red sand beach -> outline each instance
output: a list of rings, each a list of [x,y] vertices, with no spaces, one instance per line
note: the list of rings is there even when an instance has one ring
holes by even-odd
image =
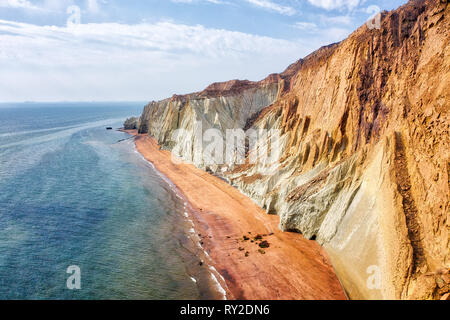
[[[264,300],[310,300],[315,299],[324,300],[347,299],[335,273],[323,249],[316,242],[307,240],[299,234],[282,232],[278,227],[279,217],[268,215],[250,199],[222,180],[188,164],[173,164],[170,152],[161,150],[155,140],[146,135],[139,135],[134,131],[126,131],[136,136],[135,141],[137,150],[163,174],[172,181],[189,202],[194,210],[194,222],[198,233],[202,235],[203,246],[211,258],[212,264],[225,281],[224,287],[227,293],[227,299]],[[270,244],[269,248],[262,248],[257,244],[265,240]],[[263,236],[263,240],[254,240],[257,235]],[[244,242],[244,236],[249,239]]]

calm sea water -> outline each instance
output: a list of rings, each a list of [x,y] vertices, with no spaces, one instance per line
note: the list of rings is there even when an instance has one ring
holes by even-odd
[[[217,298],[217,293],[212,287],[208,271],[199,266],[199,259],[187,231],[191,227],[184,217],[185,203],[137,152],[129,135],[115,130],[107,132],[106,127],[119,128],[126,117],[140,114],[143,103],[98,104],[34,104],[0,105],[0,299],[202,299]],[[69,290],[66,285],[68,276],[67,268],[73,264],[81,268],[81,290]]]

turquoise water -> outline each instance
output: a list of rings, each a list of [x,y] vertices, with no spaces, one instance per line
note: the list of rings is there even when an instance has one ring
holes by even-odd
[[[126,117],[140,114],[143,104],[136,103],[92,104],[0,104],[0,299],[209,299],[217,296],[209,283],[210,274],[199,266],[199,259],[187,231],[189,226],[184,217],[185,204],[153,168],[137,152],[129,135],[115,130],[107,131],[105,127],[119,128]],[[81,271],[81,290],[69,290],[66,286],[67,268],[73,265],[79,266]]]

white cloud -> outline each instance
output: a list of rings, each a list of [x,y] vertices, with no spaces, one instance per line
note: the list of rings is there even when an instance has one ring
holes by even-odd
[[[100,12],[100,5],[107,3],[107,0],[43,0],[37,3],[33,3],[27,0],[0,0],[0,7],[15,9],[19,8],[20,9],[32,10],[41,14],[47,14],[51,12],[55,13],[60,12],[58,13],[66,12],[66,9],[70,6],[76,5],[86,9],[87,12],[91,13],[96,14]]]
[[[308,45],[317,48],[321,46],[326,45],[333,43],[338,42],[344,39],[351,33],[350,29],[338,27],[320,27],[313,23],[307,22],[297,22],[291,26],[299,31],[299,37],[301,42],[306,46]]]
[[[347,9],[351,10],[357,7],[361,1],[359,0],[308,0],[308,2],[315,6],[328,10],[343,9]]]
[[[248,2],[256,6],[285,15],[291,16],[295,14],[297,12],[296,11],[293,7],[280,5],[272,1],[268,0],[245,0]]]
[[[191,4],[203,2],[211,3],[216,4],[228,4],[228,2],[220,0],[170,0],[171,2],[176,3],[186,3]]]
[[[0,7],[13,8],[19,8],[36,10],[39,9],[39,8],[34,5],[30,2],[26,0],[0,0]]]
[[[97,0],[87,0],[87,7],[90,12],[97,13],[99,10],[99,5]]]
[[[273,72],[279,72],[295,60],[311,52],[313,48],[309,43],[304,46],[299,41],[290,41],[255,35],[218,29],[210,29],[200,25],[191,26],[169,22],[147,23],[132,25],[114,23],[92,24],[82,24],[73,29],[53,26],[44,26],[0,20],[0,84],[0,101],[51,100],[143,100],[159,99],[170,96],[174,93],[183,93],[200,90],[210,83],[216,81],[222,81],[236,78],[258,80]]]
[[[352,17],[347,15],[339,16],[325,16],[321,15],[320,18],[321,22],[327,25],[331,24],[336,25],[336,24],[343,25],[348,25],[346,26],[352,25],[353,21]]]
[[[294,25],[295,28],[304,31],[311,32],[315,32],[318,30],[318,26],[314,23],[310,22],[296,22]]]

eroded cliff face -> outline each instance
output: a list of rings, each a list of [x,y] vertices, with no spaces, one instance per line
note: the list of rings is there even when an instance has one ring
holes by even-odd
[[[449,291],[449,196],[450,148],[449,127],[450,91],[449,8],[447,0],[417,0],[382,16],[381,29],[370,30],[364,25],[341,43],[325,47],[293,65],[280,75],[273,75],[258,83],[236,81],[213,85],[201,93],[151,103],[145,109],[140,121],[140,131],[150,133],[165,148],[172,150],[176,144],[181,145],[178,155],[204,169],[215,171],[225,169],[219,166],[206,168],[200,157],[202,147],[194,144],[195,121],[202,120],[202,129],[261,128],[278,129],[281,134],[279,141],[282,152],[278,170],[263,175],[266,164],[246,164],[227,168],[222,176],[272,214],[280,215],[280,228],[287,231],[295,231],[322,244],[329,254],[337,273],[350,297],[356,299],[421,299],[440,298]],[[171,142],[172,131],[181,127],[188,133]]]
[[[140,119],[139,133],[147,133],[156,138],[161,146],[173,152],[176,156],[192,163],[201,168],[216,171],[219,166],[209,166],[205,163],[202,150],[209,142],[201,140],[203,133],[210,129],[218,129],[225,138],[227,129],[241,129],[247,126],[252,120],[258,116],[263,109],[276,101],[282,90],[283,78],[279,75],[272,75],[260,82],[241,81],[235,80],[228,82],[213,84],[201,92],[193,94],[181,96],[174,95],[171,99],[167,99],[159,102],[152,102],[146,106]],[[196,139],[198,132],[200,131],[200,139]],[[179,134],[174,130],[180,130]]]

